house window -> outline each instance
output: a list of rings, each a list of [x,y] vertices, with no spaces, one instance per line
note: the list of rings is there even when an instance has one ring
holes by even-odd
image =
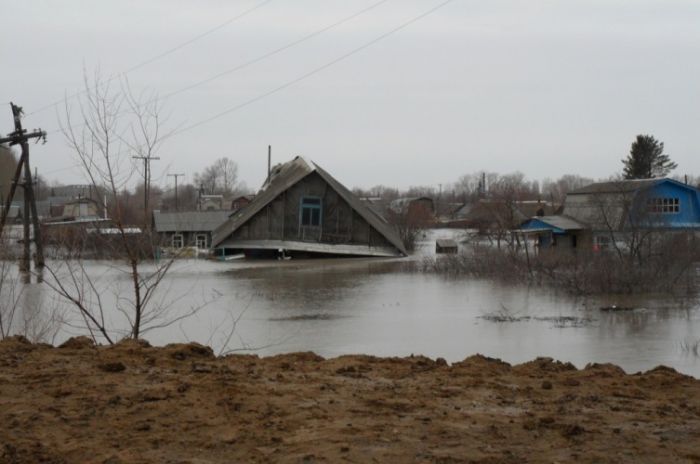
[[[679,198],[649,198],[647,201],[647,211],[650,213],[680,213],[680,203]]]
[[[302,198],[300,215],[301,225],[304,226],[321,226],[321,199],[316,197],[305,197]]]
[[[172,237],[172,247],[175,248],[182,248],[184,245],[184,238],[182,234],[174,234]]]
[[[196,244],[197,248],[202,249],[206,249],[207,247],[207,235],[205,234],[197,234],[196,237]]]

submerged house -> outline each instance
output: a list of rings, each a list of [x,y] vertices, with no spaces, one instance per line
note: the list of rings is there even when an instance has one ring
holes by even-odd
[[[700,231],[700,191],[696,188],[671,179],[660,178],[656,179],[625,180],[595,183],[576,190],[567,194],[562,215],[535,217],[525,222],[520,228],[519,233],[537,237],[537,243],[542,247],[554,246],[567,249],[583,248],[597,250],[608,248],[612,243],[638,231],[650,232]]]
[[[544,216],[554,214],[555,207],[549,202],[535,200],[531,201],[507,201],[500,199],[481,199],[475,202],[464,204],[453,213],[452,225],[476,229],[483,231],[495,229],[510,229],[515,228],[533,216]]]
[[[168,248],[196,247],[198,249],[207,249],[211,247],[212,241],[212,232],[229,218],[230,211],[222,210],[215,210],[211,211],[169,212],[153,211],[153,228],[158,235],[162,246]]]
[[[317,165],[298,156],[291,161],[273,167],[261,190],[245,208],[234,214],[213,232],[212,246],[225,254],[244,253],[249,256],[276,256],[281,252],[287,255],[341,255],[399,257],[407,254],[403,244],[394,228],[380,215],[368,206],[328,173]]]

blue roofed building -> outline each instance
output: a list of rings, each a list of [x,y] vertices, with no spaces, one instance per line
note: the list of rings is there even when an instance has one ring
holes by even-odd
[[[609,248],[612,244],[625,241],[634,234],[657,232],[667,234],[677,232],[700,232],[700,191],[695,187],[667,178],[623,180],[595,183],[568,193],[561,215],[530,218],[521,225],[519,232],[535,239],[540,248],[553,247],[572,250],[583,248],[597,250]]]

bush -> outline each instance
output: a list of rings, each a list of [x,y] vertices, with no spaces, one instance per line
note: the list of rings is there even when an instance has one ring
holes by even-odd
[[[466,275],[477,277],[486,277],[518,282],[551,285],[575,294],[597,294],[608,293],[625,294],[642,292],[662,293],[666,294],[693,293],[697,291],[696,271],[700,256],[693,240],[670,236],[656,242],[641,262],[636,255],[622,255],[612,252],[588,252],[580,249],[577,253],[563,253],[556,250],[544,250],[533,256],[511,248],[501,249],[477,243],[458,255],[446,255],[425,259],[421,262],[411,264],[412,271],[431,272],[451,276]]]

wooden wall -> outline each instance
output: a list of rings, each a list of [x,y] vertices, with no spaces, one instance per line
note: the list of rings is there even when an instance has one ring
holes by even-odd
[[[236,231],[231,238],[235,240],[277,240],[319,242],[332,244],[336,243],[393,247],[390,243],[364,219],[334,190],[316,172],[311,174],[281,194]],[[321,197],[321,227],[301,227],[300,222],[300,211],[302,197]]]

